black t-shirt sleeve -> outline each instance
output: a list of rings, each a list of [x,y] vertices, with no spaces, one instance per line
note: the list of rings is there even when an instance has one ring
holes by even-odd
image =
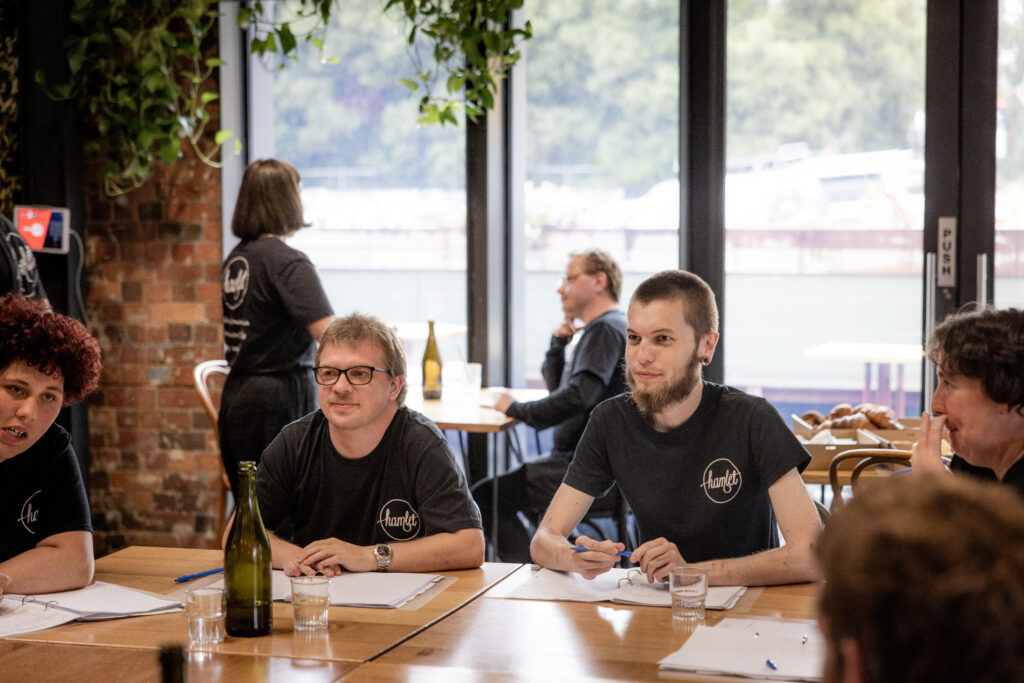
[[[261,518],[266,529],[270,531],[276,531],[283,521],[291,515],[291,507],[296,487],[294,476],[294,455],[290,453],[297,445],[292,437],[296,427],[286,428],[267,446],[262,455],[256,474],[256,489]]]
[[[273,282],[284,306],[297,325],[305,327],[325,317],[332,315],[333,311],[314,267],[305,255],[295,251],[293,257],[283,263]]]
[[[752,455],[765,487],[769,487],[785,474],[795,467],[801,472],[806,468],[810,461],[810,455],[797,439],[770,403],[759,398],[754,406],[754,418],[750,420]]]
[[[62,429],[53,435],[52,447],[60,450],[54,461],[54,465],[47,473],[47,478],[52,482],[52,486],[45,486],[41,495],[45,504],[52,506],[56,514],[42,522],[39,532],[40,540],[53,535],[70,531],[92,531],[89,505],[78,463],[69,435]]]
[[[610,441],[605,431],[608,426],[618,418],[615,409],[614,399],[602,403],[595,408],[581,438],[563,481],[567,485],[596,498],[604,496],[611,488],[615,482],[607,452],[607,447]]]
[[[458,465],[450,448],[439,432],[420,422],[425,417],[410,414],[405,447],[407,453],[420,453],[415,464],[413,485],[423,526],[423,535],[427,536],[439,533],[450,533],[468,528],[482,528],[480,513],[470,493],[462,470]]]

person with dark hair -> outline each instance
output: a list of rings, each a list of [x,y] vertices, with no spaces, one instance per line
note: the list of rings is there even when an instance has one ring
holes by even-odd
[[[947,429],[954,454],[949,465],[950,470],[988,479],[994,479],[1011,486],[1024,496],[1024,311],[1012,308],[1001,310],[986,308],[952,315],[935,328],[927,348],[928,356],[937,367],[938,381],[931,404],[935,417],[923,413],[919,437],[913,448],[912,467],[915,472],[944,471],[940,445],[943,429]]]
[[[39,275],[34,256],[28,244],[17,231],[11,221],[0,213],[0,295],[9,292],[15,292],[28,297],[47,298]]]
[[[625,391],[622,361],[626,339],[626,317],[617,307],[622,280],[621,269],[608,253],[597,248],[572,254],[558,289],[564,315],[554,332],[541,370],[550,394],[541,400],[517,403],[513,395],[506,392],[498,396],[495,408],[537,429],[554,428],[552,449],[550,453],[498,478],[499,524],[499,557],[506,562],[530,562],[530,531],[561,482],[594,406]],[[484,479],[473,486],[473,495],[485,519],[491,519],[492,479]],[[518,520],[521,511],[529,521],[530,530]],[[570,344],[578,332],[578,341],[569,349]]]
[[[96,388],[101,370],[100,351],[96,341],[79,321],[52,312],[45,301],[10,293],[0,298],[0,591],[28,594],[59,591],[82,587],[91,581],[94,567],[91,519],[87,496],[69,434],[54,421],[63,406],[79,401]]]
[[[566,539],[594,501],[617,485],[636,517],[641,543],[629,556],[651,581],[666,581],[671,567],[694,563],[707,569],[710,583],[724,585],[765,585],[814,580],[817,576],[811,547],[821,527],[818,515],[799,474],[811,458],[767,400],[701,379],[701,366],[709,365],[718,341],[718,314],[713,292],[703,280],[690,272],[671,270],[652,275],[637,287],[629,304],[625,362],[629,393],[601,403],[593,412],[567,472],[530,546],[535,561],[548,568],[579,573],[589,579],[611,569],[625,545],[578,536],[574,544]],[[780,547],[779,530],[787,542]]]
[[[404,406],[406,366],[403,346],[393,329],[371,316],[355,314],[333,320],[324,333],[316,355],[315,371],[320,409],[286,426],[266,450],[255,477],[260,514],[269,533],[273,565],[291,576],[321,571],[331,577],[343,571],[435,571],[476,567],[483,562],[484,542],[479,512],[470,495],[465,478],[444,436],[430,420]]]
[[[312,371],[314,349],[334,313],[313,265],[306,255],[286,245],[284,239],[305,226],[299,190],[300,175],[290,163],[272,159],[252,162],[245,171],[232,220],[232,232],[243,240],[231,251],[223,266],[222,296],[225,354],[230,370],[223,389],[218,421],[221,452],[224,466],[236,496],[238,463],[247,459],[259,463],[263,450],[285,425],[316,409],[316,391]]]
[[[826,643],[824,678],[825,683],[999,683],[1024,680],[1024,649],[1020,640],[1024,629],[1024,505],[1012,491],[991,483],[931,473],[923,476],[893,477],[864,486],[832,516],[816,548],[824,579],[819,598],[819,621]]]

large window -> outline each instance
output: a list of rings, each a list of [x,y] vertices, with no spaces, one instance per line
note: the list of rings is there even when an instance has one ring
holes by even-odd
[[[995,304],[1001,307],[1024,307],[1024,4],[1019,0],[1003,0],[1000,4],[999,49],[999,66],[996,135],[997,181],[995,212]]]
[[[322,57],[306,45],[298,61],[288,61],[283,69],[256,61],[252,67],[253,148],[258,155],[279,157],[296,165],[302,176],[302,196],[309,227],[288,240],[315,262],[337,315],[357,310],[397,324],[408,340],[411,380],[417,381],[415,362],[422,353],[428,317],[438,321],[444,360],[466,359],[465,127],[416,126],[416,100],[396,81],[414,70],[406,39],[406,28],[399,18],[383,14],[380,0],[348,0],[335,6]],[[276,4],[279,16],[289,12],[289,3]]]
[[[725,315],[726,382],[767,397],[784,416],[811,407],[825,409],[841,401],[875,400],[914,415],[919,405],[922,280],[925,0],[865,0],[839,3],[820,0],[735,1],[729,3],[727,45],[727,172],[725,189],[726,255]]]
[[[526,301],[525,350],[528,381],[536,382],[551,332],[563,316],[556,291],[570,252],[590,247],[605,248],[624,270],[623,309],[638,281],[661,269],[678,267],[678,197],[679,3],[675,0],[528,0],[523,7],[536,35],[526,45],[526,183],[524,188]]]

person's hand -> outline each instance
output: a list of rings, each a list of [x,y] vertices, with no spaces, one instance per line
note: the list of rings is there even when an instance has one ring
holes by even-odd
[[[942,435],[946,420],[946,415],[934,417],[925,412],[922,417],[918,439],[912,446],[911,466],[914,473],[925,472],[942,472],[946,471],[941,455]]]
[[[581,534],[576,540],[576,545],[587,548],[587,551],[574,551],[570,549],[572,570],[589,580],[610,570],[619,560],[618,552],[625,549],[624,544],[610,541],[597,541]]]
[[[553,333],[554,336],[560,338],[570,338],[580,329],[584,326],[576,325],[575,318],[569,317],[565,317],[555,329]]]
[[[671,568],[687,564],[675,544],[661,537],[647,542],[635,549],[629,561],[639,564],[640,570],[646,575],[649,582],[667,582]]]
[[[339,575],[343,569],[356,572],[371,571],[376,569],[377,565],[370,552],[367,548],[342,541],[336,538],[328,538],[315,541],[305,546],[297,558],[297,563],[323,572],[326,576],[331,577]]]
[[[507,392],[501,392],[496,395],[494,409],[499,411],[505,413],[508,409],[516,400],[514,396]]]

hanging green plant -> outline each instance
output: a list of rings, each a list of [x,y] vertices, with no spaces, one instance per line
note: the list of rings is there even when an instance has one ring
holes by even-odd
[[[218,97],[208,82],[222,60],[202,55],[218,19],[218,0],[75,0],[70,15],[71,31],[64,45],[69,65],[69,79],[49,89],[56,98],[75,99],[99,133],[85,151],[108,161],[103,170],[105,190],[110,195],[124,194],[144,184],[158,158],[172,163],[187,144],[204,163],[219,167],[215,158],[221,145],[233,136],[230,131],[218,130],[211,145],[204,136],[212,119],[206,107]],[[519,60],[519,44],[532,36],[529,22],[522,28],[510,28],[512,12],[522,6],[524,0],[382,0],[384,11],[401,11],[409,23],[409,45],[426,45],[432,64],[415,63],[416,75],[398,81],[420,96],[418,120],[422,123],[457,124],[455,112],[462,105],[472,120],[494,105],[495,82]],[[250,51],[261,56],[276,53],[295,60],[300,39],[323,49],[323,32],[340,0],[292,0],[293,21],[274,21],[264,3],[258,0],[239,9],[238,26],[254,28]],[[43,73],[36,73],[36,81],[47,87]]]

